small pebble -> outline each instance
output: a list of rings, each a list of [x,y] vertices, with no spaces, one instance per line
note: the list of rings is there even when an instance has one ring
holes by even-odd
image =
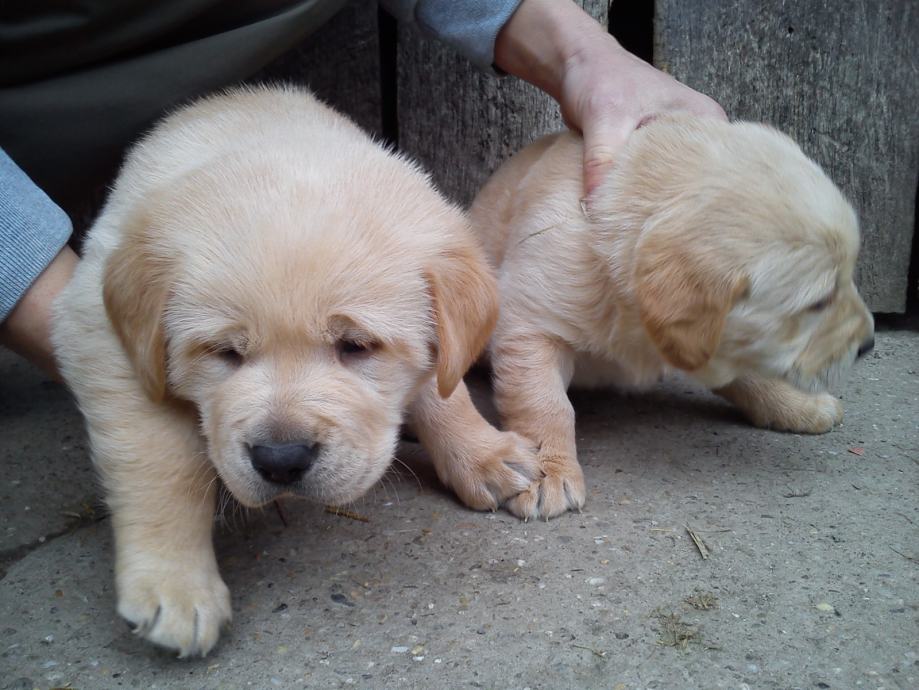
[[[407,652],[408,652],[409,648],[406,646],[393,646],[391,649],[391,653],[399,654],[403,654]]]
[[[346,606],[353,607],[354,603],[348,599],[348,597],[342,593],[333,593],[331,596],[332,601]]]

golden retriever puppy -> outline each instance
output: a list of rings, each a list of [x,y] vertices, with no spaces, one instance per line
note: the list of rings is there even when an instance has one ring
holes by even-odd
[[[441,478],[474,508],[490,508],[527,487],[537,475],[535,454],[517,434],[499,432],[477,415],[461,378],[487,341],[496,316],[495,282],[464,215],[443,200],[419,168],[378,145],[348,120],[297,89],[265,88],[236,91],[201,101],[165,119],[131,151],[103,211],[89,233],[78,272],[57,303],[54,337],[62,371],[85,414],[94,457],[113,516],[117,609],[145,638],[186,655],[208,653],[231,614],[230,595],[218,572],[211,537],[218,477],[241,504],[257,507],[282,495],[297,495],[332,504],[351,502],[373,485],[390,465],[404,416],[412,416]],[[440,426],[443,419],[464,423],[462,443]]]
[[[565,393],[569,385],[647,387],[669,370],[680,370],[731,401],[757,426],[806,433],[826,432],[842,419],[842,405],[825,389],[841,378],[849,364],[873,345],[873,321],[852,280],[859,242],[856,214],[831,181],[789,138],[766,126],[670,116],[653,122],[634,133],[609,175],[592,196],[589,210],[581,208],[582,142],[567,132],[538,140],[500,168],[477,197],[471,211],[473,222],[499,275],[500,317],[489,350],[495,375],[496,403],[507,427],[539,444],[543,477],[506,503],[509,510],[522,518],[550,517],[584,505],[584,479],[576,457],[574,412]]]

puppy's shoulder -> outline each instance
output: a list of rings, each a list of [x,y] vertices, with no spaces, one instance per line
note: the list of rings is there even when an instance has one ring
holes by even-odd
[[[571,215],[571,210],[578,207],[581,191],[581,175],[582,145],[580,137],[569,132],[560,132],[539,138],[500,166],[477,196],[469,210],[473,225],[490,258],[495,265],[501,265],[508,248],[518,242],[522,236],[544,221],[553,223],[560,219]]]

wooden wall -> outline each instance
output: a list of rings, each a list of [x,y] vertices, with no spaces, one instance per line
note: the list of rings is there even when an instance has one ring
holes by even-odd
[[[919,3],[903,0],[799,0],[655,0],[655,64],[685,83],[716,98],[732,118],[767,121],[793,136],[825,169],[855,205],[861,219],[863,239],[856,280],[871,309],[876,312],[904,312],[908,290],[907,277],[913,243],[919,164]]]
[[[557,104],[534,87],[510,77],[498,78],[477,70],[450,49],[421,36],[410,27],[400,27],[398,37],[398,140],[400,148],[419,159],[434,175],[436,183],[449,197],[463,204],[469,203],[492,171],[504,160],[538,136],[564,128]],[[604,0],[582,0],[579,4],[606,27],[608,2]]]
[[[252,82],[281,81],[306,84],[322,99],[353,118],[361,127],[381,137],[383,133],[383,85],[380,78],[380,39],[377,4],[369,0],[352,0],[317,32],[309,37],[301,46],[278,59],[252,78]]]

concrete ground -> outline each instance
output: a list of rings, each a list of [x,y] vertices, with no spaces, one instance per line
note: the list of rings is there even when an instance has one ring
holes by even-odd
[[[0,495],[0,688],[152,688],[604,688],[608,690],[719,688],[919,688],[919,332],[879,332],[877,349],[855,371],[845,392],[846,422],[827,436],[807,437],[750,429],[727,404],[686,384],[674,383],[644,395],[575,394],[581,459],[591,491],[585,511],[545,523],[523,524],[505,513],[479,514],[465,509],[439,487],[416,445],[406,442],[399,456],[413,470],[397,469],[347,516],[330,514],[320,506],[285,502],[286,526],[273,508],[245,519],[231,516],[218,534],[218,555],[233,596],[234,622],[208,658],[181,661],[136,639],[114,613],[110,527],[99,505],[78,415],[65,389],[47,382],[7,353],[0,355],[0,459],[5,470]],[[709,553],[704,560],[686,528],[692,528]]]

